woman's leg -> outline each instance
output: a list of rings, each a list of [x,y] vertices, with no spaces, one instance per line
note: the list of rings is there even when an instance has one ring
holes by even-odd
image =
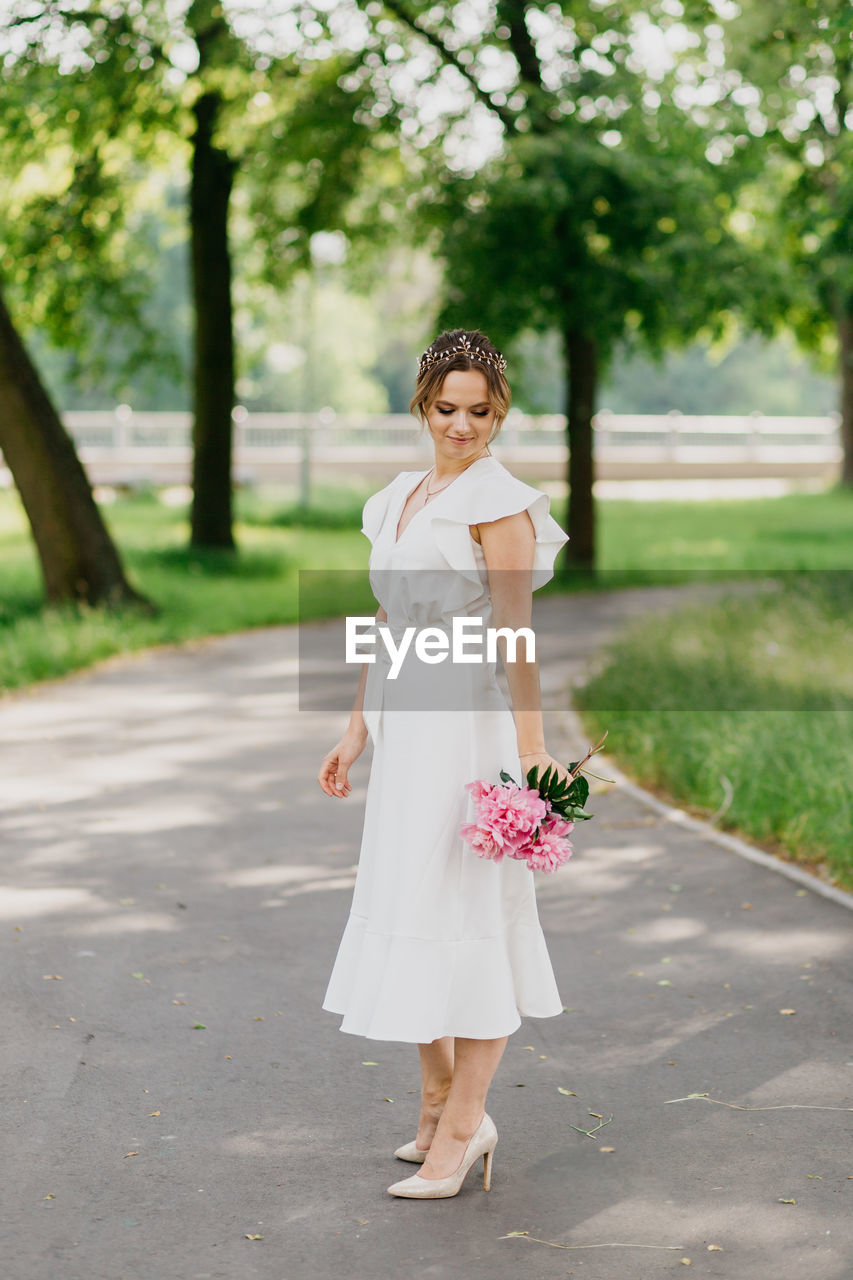
[[[450,1091],[454,1070],[454,1037],[444,1037],[427,1044],[419,1044],[422,1076],[421,1111],[416,1141],[416,1145],[424,1151],[429,1148]]]
[[[431,1144],[428,1156],[418,1174],[425,1178],[446,1178],[457,1169],[461,1163],[467,1144],[483,1118],[488,1090],[507,1044],[508,1037],[490,1040],[483,1040],[455,1037],[452,1084]]]

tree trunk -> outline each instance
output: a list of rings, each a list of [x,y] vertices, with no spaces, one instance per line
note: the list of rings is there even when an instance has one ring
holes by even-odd
[[[853,313],[848,310],[842,310],[838,323],[840,376],[841,387],[840,398],[840,412],[841,416],[840,433],[842,448],[841,482],[844,487],[853,489]]]
[[[226,153],[213,145],[213,134],[222,99],[211,91],[200,96],[194,107],[197,128],[194,137],[190,205],[192,260],[192,283],[195,319],[193,467],[193,496],[191,522],[191,545],[199,547],[235,548],[232,527],[232,413],[234,402],[234,350],[230,259],[228,239],[228,209],[236,166]]]
[[[570,328],[565,332],[564,343],[567,377],[568,490],[567,532],[570,538],[562,553],[567,567],[583,569],[592,572],[595,568],[595,510],[593,494],[594,468],[592,419],[595,410],[598,370],[598,355],[596,343],[575,329]]]
[[[95,503],[89,480],[75,450],[74,443],[64,427],[19,336],[0,295],[0,448],[20,495],[33,534],[41,566],[47,600],[52,603],[80,601],[91,605],[137,603],[154,612],[153,606],[127,583],[117,551]]]

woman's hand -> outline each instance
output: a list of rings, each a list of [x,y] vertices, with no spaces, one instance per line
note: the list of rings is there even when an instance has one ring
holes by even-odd
[[[321,787],[328,796],[346,798],[353,788],[348,780],[348,770],[364,749],[367,739],[367,727],[362,730],[349,728],[340,740],[324,758],[317,779]]]
[[[528,772],[535,767],[539,768],[538,778],[540,782],[549,766],[552,766],[552,778],[555,774],[560,780],[569,780],[568,769],[546,751],[525,754],[520,757],[522,771],[523,785],[527,785],[526,781]]]

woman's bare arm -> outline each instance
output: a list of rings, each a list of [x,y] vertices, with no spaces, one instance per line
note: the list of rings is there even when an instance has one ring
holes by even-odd
[[[532,575],[535,541],[535,531],[529,513],[525,510],[495,521],[480,524],[478,528],[488,571],[493,615],[492,626],[516,629],[532,626]],[[520,637],[516,647],[516,662],[508,662],[506,638],[499,636],[498,641],[512,701],[519,755],[525,774],[535,765],[540,765],[540,777],[550,762],[560,776],[567,775],[567,770],[549,754],[546,747],[541,706],[541,691],[538,660],[528,660],[524,638]]]
[[[369,663],[363,662],[357,691],[348,726],[341,738],[323,759],[317,779],[321,787],[330,797],[347,798],[353,789],[348,777],[349,768],[365,748],[368,732],[363,713],[363,704]],[[376,614],[377,622],[387,622],[386,612],[381,605]]]
[[[367,728],[364,720],[363,711],[364,698],[369,665],[366,661],[362,663],[359,683],[349,721],[348,730],[360,734],[367,735]],[[387,614],[384,607],[380,605],[375,616],[378,622],[387,622]]]

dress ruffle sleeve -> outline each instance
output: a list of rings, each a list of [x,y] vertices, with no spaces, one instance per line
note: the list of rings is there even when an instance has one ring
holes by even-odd
[[[480,584],[484,555],[471,535],[469,525],[487,523],[525,510],[529,512],[535,532],[532,590],[541,587],[553,577],[556,555],[569,538],[550,513],[550,496],[520,480],[501,467],[490,471],[468,488],[453,496],[448,493],[448,500],[433,518],[432,525],[435,542],[448,565],[473,583]]]
[[[371,495],[365,502],[362,513],[362,525],[361,532],[367,536],[371,543],[375,543],[384,522],[392,492],[399,478],[399,476],[382,489]]]

